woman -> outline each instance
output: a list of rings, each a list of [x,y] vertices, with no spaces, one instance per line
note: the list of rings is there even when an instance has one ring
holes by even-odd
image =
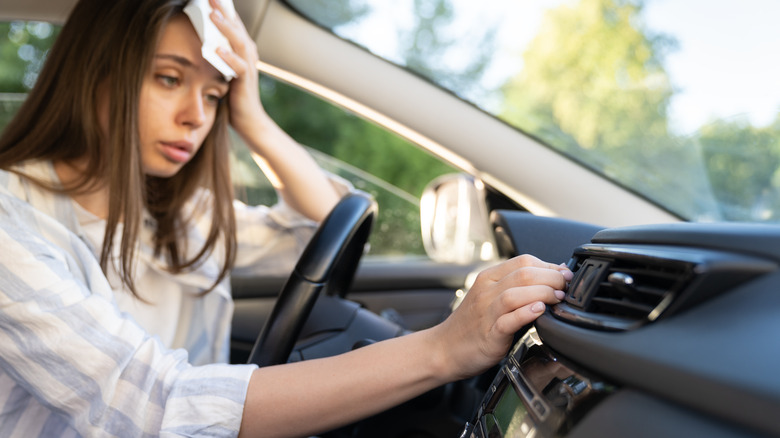
[[[257,93],[256,49],[242,24],[213,0],[211,19],[230,44],[217,53],[237,75],[229,82],[201,55],[201,41],[183,10],[187,0],[81,0],[70,15],[28,100],[0,139],[0,329],[0,436],[186,435],[299,436],[336,427],[390,407],[444,383],[481,372],[503,358],[515,332],[562,298],[570,271],[525,255],[482,272],[458,311],[436,327],[331,358],[272,367],[226,365],[231,307],[227,278],[232,269],[295,258],[315,222],[323,218],[347,188],[327,178],[300,146],[281,131],[264,112]],[[250,209],[232,202],[226,136],[228,121],[269,170],[283,201],[279,207]]]

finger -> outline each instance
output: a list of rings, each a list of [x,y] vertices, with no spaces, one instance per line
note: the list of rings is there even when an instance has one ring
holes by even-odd
[[[529,254],[524,254],[510,259],[483,271],[488,279],[492,279],[493,281],[497,281],[506,276],[512,272],[525,267],[535,267],[555,270],[560,272],[563,268],[561,265],[545,262]]]
[[[250,70],[249,65],[244,58],[243,58],[236,53],[221,47],[217,48],[217,54],[235,71],[238,78],[246,78],[246,73]]]
[[[246,43],[243,42],[244,39],[241,34],[239,26],[228,19],[218,10],[211,11],[210,18],[220,32],[223,34],[230,44],[233,50],[242,54],[246,47]]]
[[[211,0],[212,7],[215,9],[209,14],[212,21],[220,32],[225,36],[230,44],[233,51],[245,58],[253,54],[253,44],[243,23],[237,15],[232,17],[227,13],[219,1]]]
[[[560,271],[547,268],[533,267],[523,267],[509,273],[503,278],[498,281],[495,285],[498,290],[504,290],[514,287],[518,287],[534,285],[543,285],[548,286],[554,289],[563,290],[566,288],[566,281],[564,276]]]
[[[538,301],[516,309],[513,311],[505,314],[498,318],[494,327],[496,332],[500,335],[505,336],[513,335],[523,327],[532,322],[545,312],[546,307],[543,302]]]
[[[208,0],[211,7],[225,17],[231,20],[235,19],[236,15],[229,11],[224,6],[222,1],[218,0]]]
[[[557,269],[563,274],[566,281],[569,282],[573,279],[574,274],[573,273],[565,263],[560,263],[562,264],[558,265],[556,269]]]
[[[565,296],[564,291],[544,286],[529,286],[527,287],[518,287],[505,290],[491,303],[492,310],[497,317],[509,313],[513,312],[517,309],[538,302],[542,302],[548,304],[555,304],[561,301]]]

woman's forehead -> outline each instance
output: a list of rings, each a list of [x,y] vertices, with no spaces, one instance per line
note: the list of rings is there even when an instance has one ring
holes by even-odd
[[[159,40],[155,55],[157,59],[163,58],[173,60],[182,65],[211,76],[223,77],[208,61],[203,58],[201,50],[201,42],[196,32],[189,19],[183,14],[177,14],[163,27],[161,36]]]

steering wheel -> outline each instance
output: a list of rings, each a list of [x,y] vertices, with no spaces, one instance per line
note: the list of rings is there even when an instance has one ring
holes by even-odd
[[[320,294],[323,290],[330,295],[337,294],[343,298],[351,284],[368,239],[378,206],[371,196],[363,192],[355,191],[341,199],[321,224],[304,250],[293,271],[284,286],[271,313],[259,335],[250,354],[248,362],[263,366],[286,363],[294,347],[296,341]]]

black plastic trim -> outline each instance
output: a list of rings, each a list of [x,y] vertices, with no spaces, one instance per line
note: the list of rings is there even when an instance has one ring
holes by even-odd
[[[780,436],[780,422],[776,421],[780,408],[780,380],[777,376],[780,365],[780,295],[777,290],[780,283],[780,273],[772,273],[759,278],[681,314],[632,331],[615,333],[584,329],[559,320],[547,314],[536,320],[536,327],[543,342],[570,360],[622,385],[634,387],[687,406],[692,409],[749,427],[757,428],[761,432]]]
[[[698,413],[633,390],[627,389],[610,396],[599,404],[568,434],[566,438],[659,438],[688,438],[695,437],[718,438],[752,438],[762,436],[752,431],[708,417],[703,416]]]
[[[649,225],[604,229],[595,234],[592,239],[592,243],[615,243],[657,245],[667,245],[717,249],[741,252],[770,258],[776,261],[780,261],[780,228],[775,224],[733,223],[682,223],[676,223]]]

